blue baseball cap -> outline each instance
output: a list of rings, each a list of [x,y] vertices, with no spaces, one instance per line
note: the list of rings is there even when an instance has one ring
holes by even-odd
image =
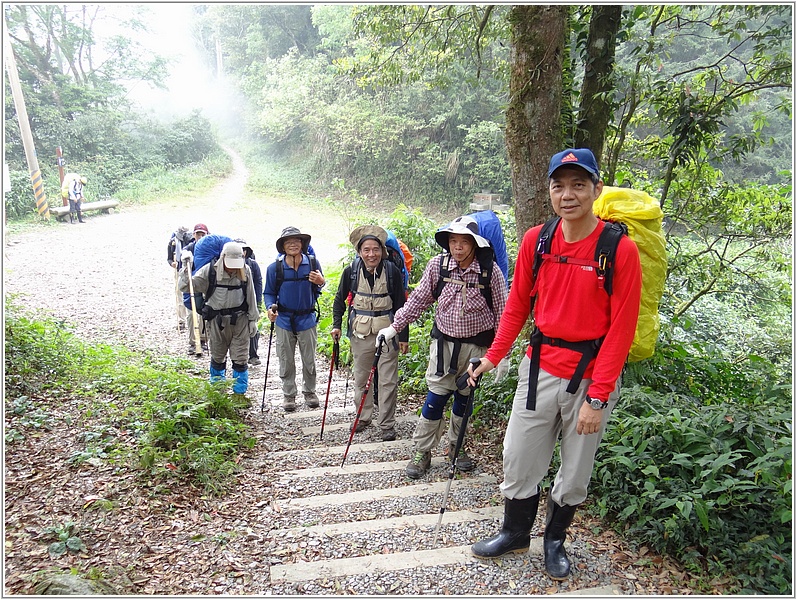
[[[574,149],[570,148],[556,154],[551,159],[548,170],[548,177],[549,179],[557,168],[564,166],[574,165],[580,167],[590,173],[600,177],[600,175],[596,160],[591,150],[584,148]]]

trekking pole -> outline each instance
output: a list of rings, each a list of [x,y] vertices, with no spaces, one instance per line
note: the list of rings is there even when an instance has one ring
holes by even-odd
[[[189,289],[191,309],[193,314],[192,317],[192,321],[195,344],[195,355],[202,355],[203,353],[201,346],[200,332],[199,327],[199,319],[200,317],[196,309],[196,302],[194,294],[193,280],[193,274],[189,271],[188,275]],[[184,268],[189,269],[188,262],[186,262]]]
[[[332,359],[331,357],[329,375],[323,414],[320,435],[320,439],[323,439],[323,435],[327,411],[330,392],[333,368],[338,364],[339,341],[335,340],[333,344]]]
[[[437,542],[443,516],[449,496],[452,482],[455,475],[457,458],[463,442],[468,419],[473,407],[473,399],[475,390],[478,386],[482,375],[477,376],[475,387],[471,388],[468,383],[469,374],[466,372],[457,379],[456,386],[461,391],[469,387],[470,389],[469,395],[467,400],[464,414],[451,461],[450,471],[442,504],[440,508],[440,515],[434,533],[435,546]],[[481,360],[478,358],[472,358],[469,363],[475,368],[480,364]]]
[[[360,403],[357,411],[355,420],[352,426],[348,442],[346,447],[341,465],[341,469],[344,466],[347,455],[364,405],[364,403],[370,388],[378,365],[378,362],[382,352],[382,347],[385,342],[384,336],[379,336],[378,340],[379,344],[377,348],[373,364],[363,393],[361,397]]]
[[[344,398],[343,407],[345,408],[347,402],[349,383],[351,372],[351,361],[350,364],[346,365],[346,381],[344,394]]]
[[[174,233],[175,247],[173,258],[175,265],[174,271],[175,293],[175,306],[178,323],[178,331],[180,330],[181,321],[180,317],[181,309],[186,310],[182,302],[182,295],[179,290],[179,278],[180,256],[182,249],[180,240],[178,239],[177,232]]]
[[[270,330],[268,347],[267,354],[267,359],[265,371],[263,394],[261,404],[261,414],[264,410],[266,390],[269,369],[270,357],[273,336],[274,330],[274,320],[270,324]],[[278,305],[272,304],[269,308],[270,311],[276,310]]]

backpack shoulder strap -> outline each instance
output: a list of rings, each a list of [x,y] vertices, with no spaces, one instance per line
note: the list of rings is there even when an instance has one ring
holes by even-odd
[[[450,262],[450,253],[446,252],[442,252],[440,256],[441,256],[439,272],[437,284],[431,295],[436,299],[439,297],[445,284],[445,280],[449,277],[450,272],[449,268]]]
[[[284,281],[284,258],[279,255],[275,262],[276,281],[275,286],[275,295],[278,296],[280,288]]]
[[[490,248],[480,253],[478,257],[480,266],[479,280],[480,286],[480,290],[486,301],[491,311],[493,310],[493,296],[491,286],[492,271],[495,263],[494,258],[494,251]]]
[[[206,303],[213,294],[217,286],[217,282],[216,279],[217,275],[215,265],[215,263],[218,259],[218,257],[214,257],[209,263],[208,278],[208,287],[204,295],[204,299]]]
[[[596,245],[595,260],[598,264],[597,271],[599,283],[604,288],[608,295],[612,295],[613,269],[617,248],[623,235],[628,235],[628,229],[625,224],[616,222],[605,221],[603,229]]]
[[[532,267],[532,293],[530,299],[530,315],[534,315],[534,306],[536,299],[536,282],[538,273],[543,261],[543,256],[551,253],[552,239],[559,224],[561,217],[556,216],[546,221],[542,227],[538,236],[535,248],[535,255]]]
[[[536,280],[537,274],[542,263],[544,254],[549,254],[551,250],[552,239],[561,218],[557,216],[550,219],[544,224],[540,231],[536,245],[535,257],[532,269],[532,286]]]

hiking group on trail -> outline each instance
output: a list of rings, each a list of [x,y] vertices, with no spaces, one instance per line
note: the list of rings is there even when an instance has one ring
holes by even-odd
[[[530,316],[534,327],[518,371],[518,379],[503,445],[504,480],[499,487],[504,499],[504,519],[499,533],[472,546],[472,555],[486,559],[527,551],[540,500],[540,484],[548,472],[556,445],[560,443],[560,465],[548,497],[543,543],[545,568],[551,579],[564,580],[571,572],[563,542],[578,506],[585,501],[597,450],[610,414],[619,397],[621,375],[636,337],[643,283],[640,253],[626,226],[602,220],[592,211],[605,188],[591,150],[570,148],[552,156],[548,172],[548,192],[555,218],[526,232],[521,242],[510,288],[500,225],[490,233],[489,215],[479,213],[458,217],[434,233],[442,252],[429,260],[418,284],[409,290],[405,255],[395,235],[374,223],[357,227],[348,235],[356,257],[343,270],[333,302],[331,335],[336,353],[343,334],[344,313],[348,311],[346,333],[350,344],[354,385],[359,403],[348,441],[375,421],[385,442],[395,440],[399,354],[409,351],[409,326],[435,305],[426,377],[427,393],[412,437],[413,451],[404,472],[411,479],[423,478],[430,466],[432,454],[445,433],[452,470],[469,471],[476,467],[463,442],[475,389],[482,374],[494,370],[498,380],[509,372],[509,352]],[[210,348],[210,381],[224,380],[227,354],[232,362],[233,393],[245,394],[248,384],[247,361],[257,365],[258,318],[262,310],[253,253],[244,241],[209,234],[206,226],[198,224],[190,241],[187,229],[179,228],[170,240],[168,260],[179,272],[176,291],[196,304]],[[296,411],[296,347],[302,362],[302,396],[307,409],[318,408],[315,359],[319,317],[318,300],[326,281],[307,234],[289,225],[276,241],[277,258],[267,267],[261,294],[271,326],[269,352],[275,329],[284,412]],[[178,322],[190,321],[191,310],[181,313],[178,305]],[[447,433],[444,412],[453,395]],[[191,327],[189,323],[189,354],[196,345]],[[655,343],[656,327],[651,327],[646,341]],[[661,223],[660,207],[650,221]]]

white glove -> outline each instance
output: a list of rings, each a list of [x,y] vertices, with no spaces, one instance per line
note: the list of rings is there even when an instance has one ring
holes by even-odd
[[[183,249],[181,253],[180,258],[182,263],[191,262],[193,261],[193,255],[191,251],[186,249]]]
[[[383,337],[386,343],[393,339],[398,333],[392,326],[387,326],[378,332],[375,344],[376,347],[379,347],[380,343],[380,338]]]
[[[495,376],[494,381],[497,383],[504,379],[508,373],[509,369],[509,361],[508,357],[506,357],[500,361],[496,367],[495,372]]]
[[[249,337],[251,338],[257,336],[258,332],[258,322],[255,320],[251,320],[248,322],[249,326]]]

